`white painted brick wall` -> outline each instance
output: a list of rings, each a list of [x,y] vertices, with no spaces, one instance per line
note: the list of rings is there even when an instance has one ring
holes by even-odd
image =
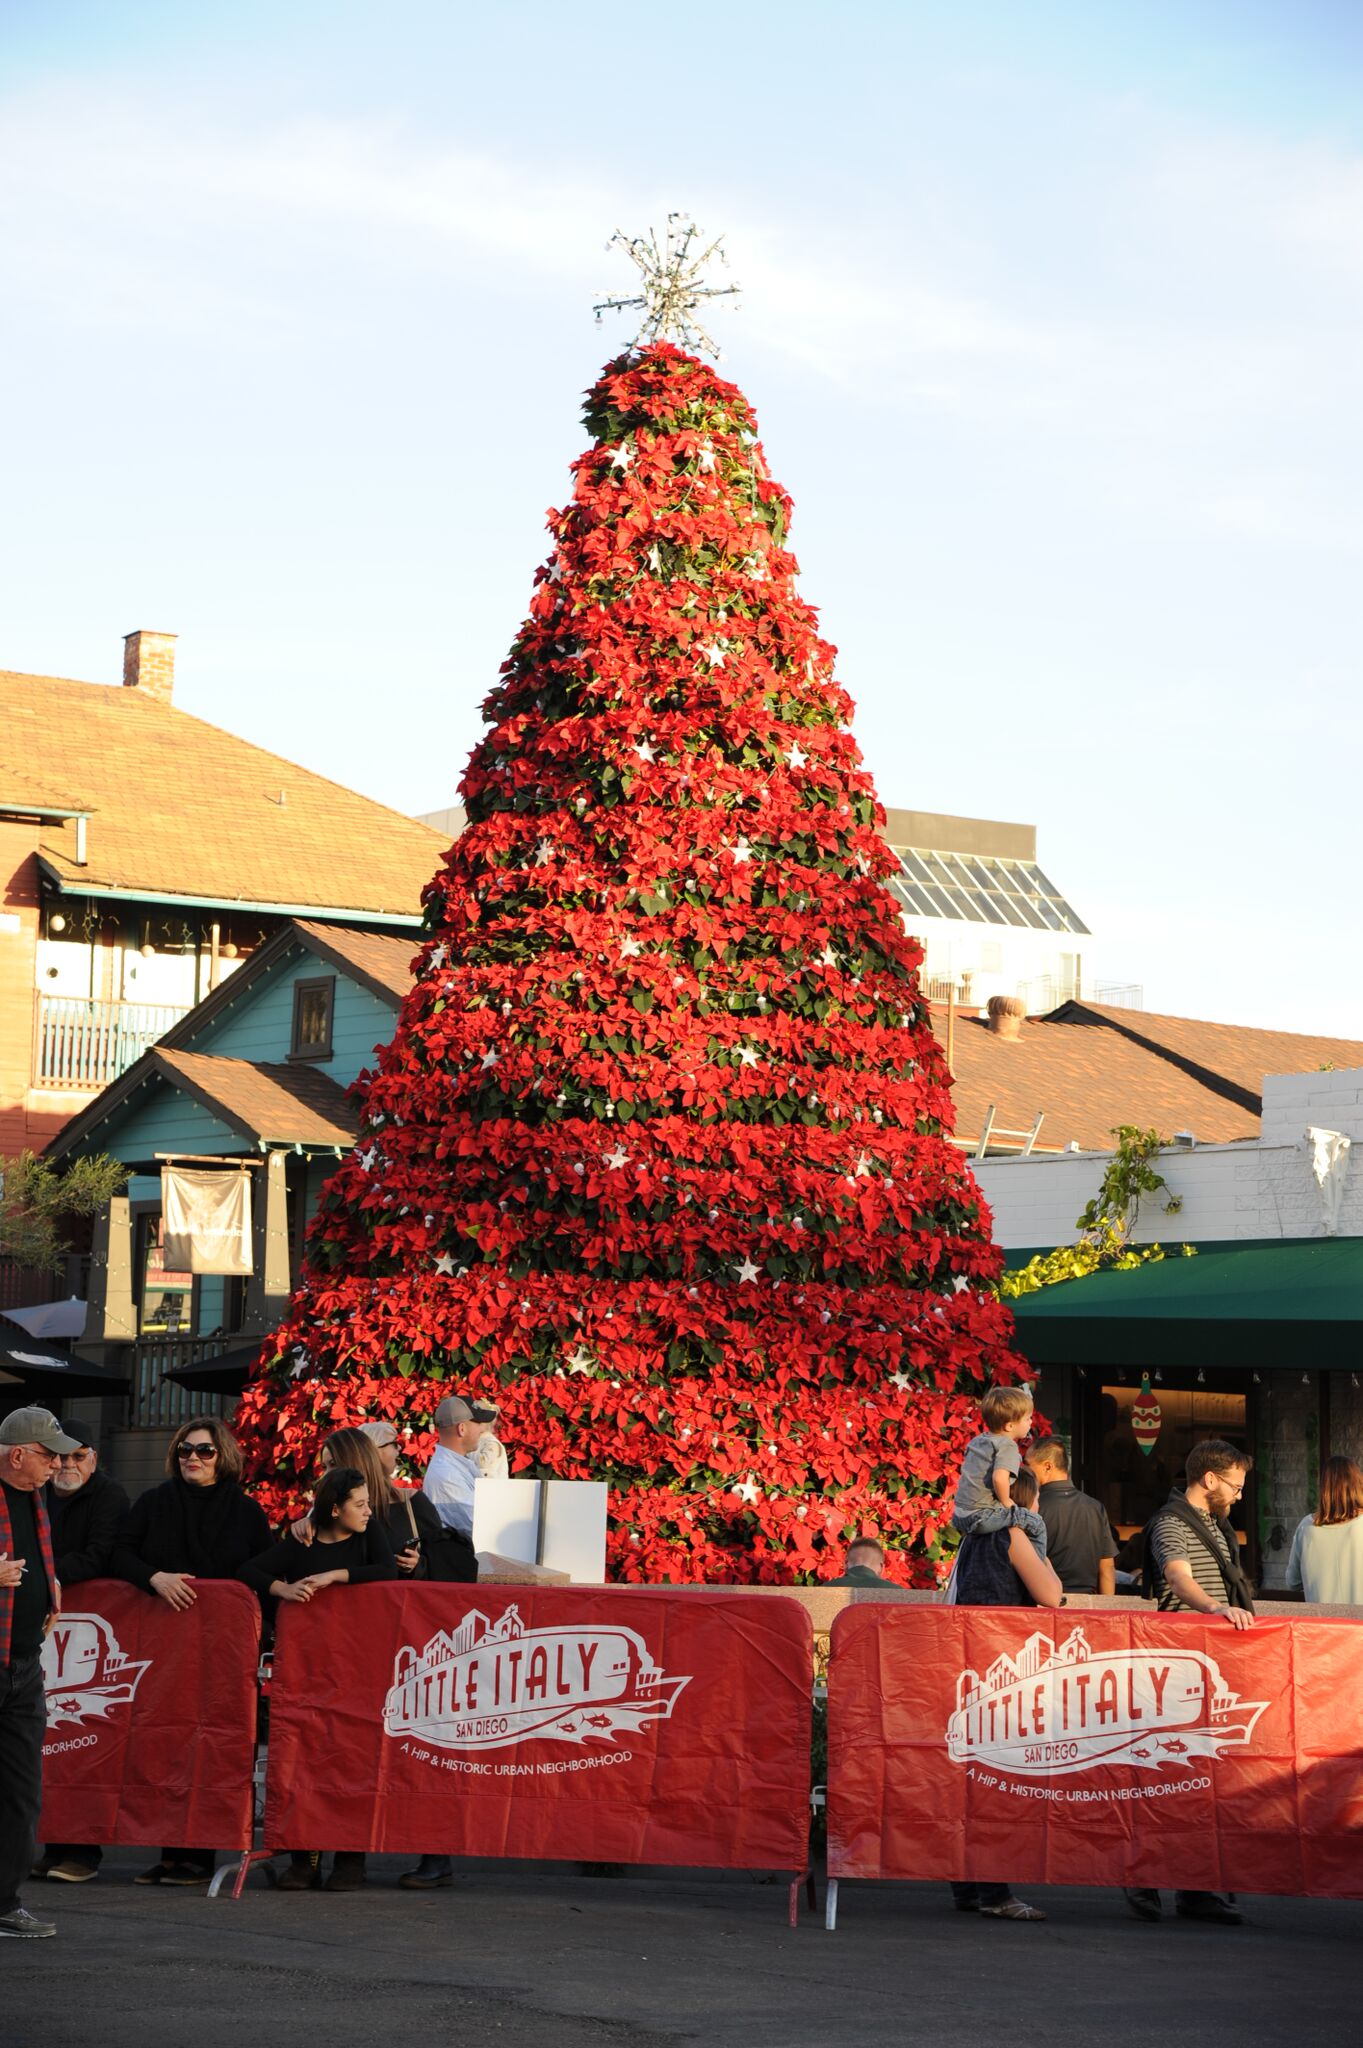
[[[1167,1217],[1156,1200],[1143,1203],[1134,1237],[1141,1242],[1323,1237],[1323,1209],[1304,1136],[1308,1125],[1341,1132],[1353,1140],[1337,1234],[1363,1237],[1363,1070],[1267,1077],[1265,1085],[1262,1137],[1247,1144],[1164,1150],[1159,1165],[1171,1192],[1183,1197],[1179,1214]],[[994,1215],[996,1240],[1007,1248],[1075,1242],[1078,1216],[1100,1185],[1106,1159],[1097,1153],[1023,1159],[994,1159],[973,1164],[973,1170]]]

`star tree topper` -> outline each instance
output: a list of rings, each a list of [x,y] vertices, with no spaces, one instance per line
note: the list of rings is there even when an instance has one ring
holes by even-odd
[[[707,264],[715,257],[728,266],[720,235],[699,251],[695,245],[704,238],[686,213],[670,212],[663,246],[651,228],[646,235],[631,237],[617,230],[607,248],[621,246],[637,266],[644,281],[639,295],[605,297],[593,307],[599,324],[604,310],[639,310],[643,316],[635,342],[642,348],[661,338],[693,353],[702,350],[721,360],[722,352],[695,316],[702,302],[722,296],[737,295],[741,288],[737,283],[714,287],[700,282]]]

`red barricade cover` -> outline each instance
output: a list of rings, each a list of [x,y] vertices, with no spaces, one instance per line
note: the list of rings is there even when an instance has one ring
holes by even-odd
[[[63,1589],[64,1610],[49,1634],[42,1653],[48,1714],[39,1841],[241,1849],[250,1845],[260,1611],[255,1595],[235,1582],[198,1581],[195,1605],[181,1613],[124,1582],[96,1580]]]
[[[807,1856],[812,1664],[811,1624],[799,1603],[770,1596],[589,1588],[496,1588],[374,1585],[331,1589],[310,1603],[283,1608],[273,1669],[265,1837],[268,1848],[335,1849],[803,1870]]]
[[[1361,1897],[1363,1889],[1363,1625],[1349,1621],[1266,1619],[1240,1633],[1223,1620],[1078,1609],[1059,1611],[865,1605],[845,1610],[833,1626],[829,1677],[828,1872],[829,1876],[1151,1886]]]

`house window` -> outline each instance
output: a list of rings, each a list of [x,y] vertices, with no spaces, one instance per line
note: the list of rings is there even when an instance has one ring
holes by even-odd
[[[335,990],[335,977],[295,982],[291,1049],[290,1058],[296,1060],[324,1060],[332,1057],[332,1026]]]
[[[165,1260],[163,1219],[159,1213],[145,1211],[140,1218],[140,1241],[137,1277],[138,1299],[138,1329],[141,1334],[172,1337],[190,1334],[194,1327],[194,1276],[189,1272],[168,1268]]]

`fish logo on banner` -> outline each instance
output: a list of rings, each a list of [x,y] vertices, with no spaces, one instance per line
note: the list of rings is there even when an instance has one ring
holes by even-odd
[[[945,1742],[952,1762],[987,1763],[1006,1773],[1028,1776],[1074,1773],[1119,1763],[1154,1772],[1189,1764],[1193,1758],[1219,1758],[1227,1749],[1245,1749],[1268,1702],[1244,1703],[1226,1684],[1214,1659],[1199,1650],[1131,1650],[1094,1654],[1080,1629],[1053,1647],[1043,1633],[1033,1633],[1016,1657],[1000,1656],[982,1675],[967,1669],[957,1680],[957,1706],[948,1723]]]
[[[514,1604],[494,1623],[480,1612],[470,1612],[455,1632],[439,1631],[420,1651],[409,1645],[399,1650],[383,1716],[386,1734],[397,1737],[418,1736],[442,1748],[494,1749],[538,1738],[578,1744],[608,1741],[669,1717],[689,1677],[665,1677],[638,1632],[624,1627],[575,1628],[558,1626],[526,1629]]]
[[[123,1653],[109,1623],[99,1614],[70,1613],[60,1615],[47,1635],[41,1655],[48,1728],[107,1721],[116,1708],[130,1706],[151,1660],[133,1662]]]

